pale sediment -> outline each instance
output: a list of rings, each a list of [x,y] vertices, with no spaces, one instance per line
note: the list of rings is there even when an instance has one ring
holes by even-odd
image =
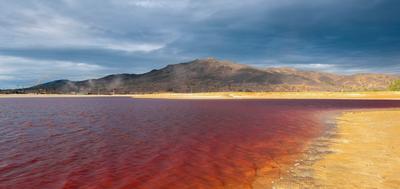
[[[358,111],[346,112],[336,118],[336,126],[330,127],[324,135],[314,141],[310,146],[303,157],[299,160],[290,168],[285,176],[278,180],[274,181],[273,188],[329,188],[400,188],[400,141],[397,136],[400,136],[400,110],[372,110],[368,111]]]
[[[365,99],[374,100],[379,99],[392,100],[396,100],[400,99],[400,92],[386,91],[382,91],[378,92],[216,92],[194,93],[162,93],[144,94],[140,94],[132,95],[133,98],[143,98],[166,99]]]

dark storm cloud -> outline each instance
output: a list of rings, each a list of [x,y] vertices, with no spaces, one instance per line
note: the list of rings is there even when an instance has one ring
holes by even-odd
[[[169,64],[187,61],[195,58],[212,56],[258,66],[291,66],[301,68],[345,73],[364,72],[381,72],[400,73],[399,51],[400,45],[400,2],[395,0],[305,0],[301,1],[289,0],[253,0],[247,1],[209,0],[203,1],[181,0],[89,0],[83,1],[71,0],[45,1],[32,0],[28,1],[1,1],[0,13],[0,87],[4,88],[19,85],[30,85],[33,81],[64,78],[71,79],[82,79],[101,76],[105,74],[128,72],[143,72]],[[63,67],[70,65],[69,70]]]

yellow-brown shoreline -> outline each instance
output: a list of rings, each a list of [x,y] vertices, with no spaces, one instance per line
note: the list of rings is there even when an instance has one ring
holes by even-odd
[[[221,92],[199,93],[164,93],[144,94],[140,94],[132,95],[132,97],[137,98],[164,99],[373,99],[385,99],[400,100],[400,92],[383,91],[379,92]]]
[[[309,152],[305,154],[305,157],[294,165],[285,177],[276,181],[273,188],[328,188],[376,188],[391,189],[400,188],[400,140],[397,139],[400,134],[400,109],[384,110],[378,110],[351,111],[344,113],[337,118],[337,123],[334,131],[316,140],[314,144],[310,146]]]

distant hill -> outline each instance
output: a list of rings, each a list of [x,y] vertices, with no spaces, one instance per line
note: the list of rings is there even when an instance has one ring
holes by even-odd
[[[80,81],[58,80],[19,90],[28,93],[36,92],[45,93],[63,93],[106,94],[115,93],[119,94],[136,93],[171,92],[205,92],[228,91],[355,91],[378,90],[386,90],[393,81],[400,78],[400,76],[380,74],[366,74],[344,75],[312,71],[304,71],[291,68],[270,68],[262,69],[239,64],[227,61],[221,61],[211,58],[206,59],[200,59],[185,63],[170,65],[158,70],[153,70],[147,73],[141,74],[122,74],[110,75],[102,78]]]

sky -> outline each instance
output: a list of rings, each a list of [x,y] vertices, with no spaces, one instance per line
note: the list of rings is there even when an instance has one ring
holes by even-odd
[[[259,67],[290,67],[346,74],[370,72],[400,74],[400,0],[248,0],[244,1],[228,0],[53,0],[0,0],[0,88],[16,88],[30,86],[57,79],[79,80],[102,77],[108,74],[123,73],[142,73],[172,64],[190,61],[199,58],[211,57]]]

